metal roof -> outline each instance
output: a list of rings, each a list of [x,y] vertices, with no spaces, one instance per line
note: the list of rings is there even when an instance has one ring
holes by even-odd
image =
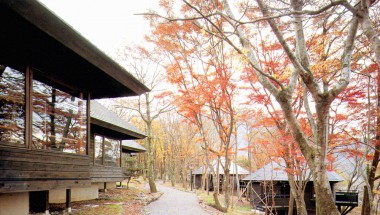
[[[205,172],[211,170],[207,167],[200,167],[200,168],[192,172],[193,175],[201,175],[205,173]],[[237,173],[241,175],[248,175],[249,173],[248,171],[241,167],[242,166],[237,165]],[[230,166],[230,174],[236,174],[236,171],[235,162],[231,161]],[[224,159],[221,159],[221,163],[219,163],[219,171],[221,175],[224,175],[224,173],[222,165],[225,162]],[[216,171],[216,166],[217,160],[214,160],[212,166],[213,164],[213,167]]]
[[[138,129],[126,121],[124,120],[118,115],[114,112],[108,109],[95,100],[91,100],[90,107],[91,123],[107,129],[113,130],[130,136],[134,139],[142,139],[146,137],[146,135]]]
[[[285,168],[286,170],[285,165],[280,164],[276,162],[272,161],[266,165],[262,168],[242,179],[242,180],[247,181],[288,181],[288,177]],[[327,171],[327,175],[329,180],[335,182],[344,181],[344,179],[334,171]],[[305,173],[308,175],[310,174],[310,170],[308,168]],[[313,181],[313,178],[311,176],[310,181]]]
[[[145,152],[146,150],[145,148],[138,143],[132,140],[123,140],[122,143],[122,148],[124,153],[124,151],[127,152],[137,152],[135,153],[141,152]]]

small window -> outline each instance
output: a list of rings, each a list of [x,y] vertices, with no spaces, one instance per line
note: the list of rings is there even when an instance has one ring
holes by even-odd
[[[96,164],[102,164],[106,166],[113,166],[120,167],[121,157],[121,141],[119,140],[101,136],[99,135],[95,135],[95,154],[94,160]],[[104,153],[102,153],[103,151],[102,150],[104,149]]]
[[[102,165],[103,163],[103,137],[101,136],[96,135],[95,138],[95,149],[94,160],[96,164],[98,164]]]
[[[9,67],[4,66],[0,64],[0,143],[21,145],[25,143],[25,118],[26,114],[25,101],[25,74]]]
[[[51,86],[36,80],[33,80],[33,127],[32,148],[37,149],[61,151],[64,152],[78,154],[86,154],[86,123],[87,119],[86,110],[86,101],[82,98],[84,97],[78,98]]]
[[[104,157],[105,165],[108,166],[120,166],[120,140],[116,140],[108,138],[105,138],[104,141],[104,151],[105,149]]]

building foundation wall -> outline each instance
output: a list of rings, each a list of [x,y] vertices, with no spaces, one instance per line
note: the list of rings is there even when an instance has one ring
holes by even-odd
[[[21,193],[12,193],[0,194],[0,215],[11,215],[9,214],[16,215],[24,215],[29,214],[29,193],[27,192],[23,192]]]
[[[96,184],[92,184],[91,187],[81,188],[75,188],[71,189],[71,200],[72,202],[77,201],[82,201],[86,200],[97,199],[99,195],[98,194],[98,187]],[[60,190],[50,190],[49,193],[49,203],[65,203],[66,201],[66,192],[65,188]]]

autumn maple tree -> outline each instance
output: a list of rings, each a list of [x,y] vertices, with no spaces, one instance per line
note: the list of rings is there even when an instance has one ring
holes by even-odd
[[[346,89],[350,81],[352,59],[355,48],[356,35],[359,30],[359,25],[369,40],[378,63],[380,58],[380,42],[370,20],[370,9],[376,1],[358,1],[358,5],[347,1],[313,2],[299,0],[266,2],[259,0],[252,2],[243,2],[233,5],[226,0],[205,2],[184,0],[181,9],[181,15],[176,14],[171,9],[174,4],[170,4],[169,1],[161,1],[163,6],[168,13],[164,15],[150,14],[148,15],[159,16],[168,21],[186,24],[190,23],[200,29],[202,33],[224,40],[232,48],[241,55],[246,64],[250,66],[259,83],[270,93],[280,106],[285,120],[291,134],[303,155],[312,173],[316,194],[317,214],[338,214],[326,174],[329,144],[328,137],[328,117],[332,104],[340,93]],[[260,60],[256,55],[255,49],[267,39],[251,36],[258,31],[263,32],[276,39],[290,65],[286,68],[290,73],[285,77],[280,74],[272,74],[270,70],[261,66]],[[298,84],[302,84],[307,95],[306,97],[311,100],[315,114],[307,114],[308,122],[314,136],[310,140],[302,128],[301,124],[297,119],[295,110],[293,106],[293,95]],[[320,33],[331,28],[331,33],[341,35],[334,39],[329,47],[334,48],[333,58],[328,67],[322,67],[326,61],[325,56],[313,56],[308,49],[314,32]],[[334,25],[336,19],[340,20],[339,25]],[[376,167],[378,163],[374,163],[372,170]],[[310,23],[320,27],[316,29]],[[257,29],[257,23],[262,23]],[[273,64],[273,68],[278,66]]]
[[[225,196],[225,203],[223,207],[218,198],[219,186],[219,173],[218,164],[216,170],[211,164],[210,157],[216,157],[218,163],[222,161],[223,172],[225,176],[229,175],[232,150],[232,137],[235,132],[236,115],[233,102],[236,88],[233,77],[233,66],[223,40],[218,39],[214,37],[208,37],[198,28],[189,23],[176,23],[176,22],[161,24],[152,19],[152,25],[154,29],[153,35],[148,38],[148,41],[154,42],[160,51],[166,53],[167,59],[165,65],[169,82],[176,86],[178,92],[175,100],[178,108],[178,112],[186,118],[188,123],[195,125],[198,129],[199,135],[202,139],[203,145],[208,166],[214,175],[214,197],[217,207],[223,211],[227,211],[231,204],[229,195],[231,191],[229,177],[224,177],[223,184],[223,188]],[[213,126],[212,132],[217,135],[219,144],[215,147],[209,143],[208,135],[205,126],[206,121],[210,121]]]

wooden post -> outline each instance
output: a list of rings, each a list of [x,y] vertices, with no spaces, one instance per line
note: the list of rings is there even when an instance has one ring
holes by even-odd
[[[49,191],[45,191],[45,206],[44,204],[45,208],[45,214],[47,215],[51,214],[49,212]]]
[[[71,189],[66,189],[66,211],[69,213],[71,213]]]

